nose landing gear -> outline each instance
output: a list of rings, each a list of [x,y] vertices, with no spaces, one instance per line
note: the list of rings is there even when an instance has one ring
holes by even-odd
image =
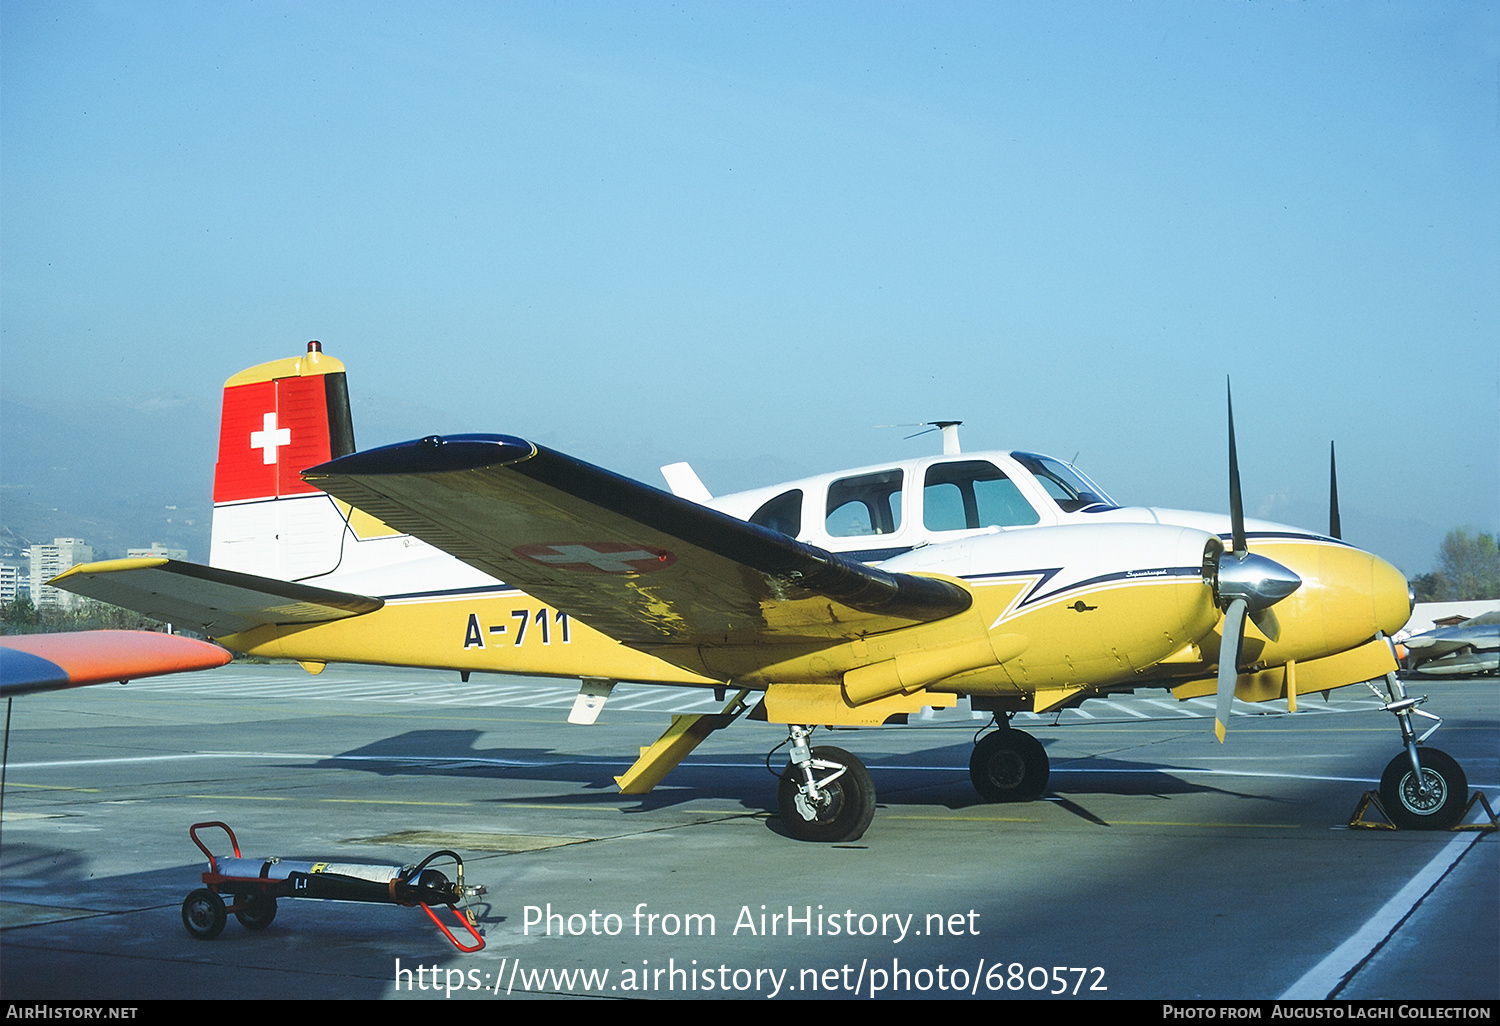
[[[1443,751],[1419,746],[1441,725],[1441,718],[1417,708],[1426,698],[1408,698],[1403,684],[1394,671],[1385,677],[1387,694],[1383,696],[1372,686],[1378,696],[1386,699],[1384,709],[1396,716],[1405,750],[1390,761],[1382,774],[1379,791],[1380,805],[1393,825],[1399,829],[1422,830],[1448,830],[1458,825],[1468,805],[1469,793],[1466,775],[1457,761]],[[1436,721],[1426,732],[1418,736],[1412,724],[1413,715]]]

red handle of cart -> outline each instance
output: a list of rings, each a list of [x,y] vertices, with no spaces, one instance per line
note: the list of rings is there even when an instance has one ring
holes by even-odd
[[[481,950],[486,946],[483,938],[469,921],[466,915],[462,913],[455,907],[449,906],[451,910],[460,923],[477,942],[474,946],[465,946],[458,939],[439,918],[432,908],[425,904],[419,905],[460,952],[469,953]]]

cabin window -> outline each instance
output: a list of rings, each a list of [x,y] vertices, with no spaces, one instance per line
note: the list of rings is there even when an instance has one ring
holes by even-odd
[[[927,471],[923,494],[923,524],[930,531],[946,531],[972,529],[995,526],[1009,527],[1034,525],[1039,522],[1039,515],[1005,474],[988,461],[973,460],[932,465]]]
[[[829,535],[836,537],[849,537],[895,533],[901,527],[902,511],[901,506],[902,470],[890,470],[835,481],[828,489],[825,527]]]
[[[803,494],[802,489],[792,489],[764,503],[750,518],[750,522],[794,538],[800,533]]]
[[[1013,458],[1035,475],[1037,481],[1066,513],[1099,508],[1117,508],[1116,504],[1095,485],[1074,468],[1050,457],[1024,453],[1012,453]]]

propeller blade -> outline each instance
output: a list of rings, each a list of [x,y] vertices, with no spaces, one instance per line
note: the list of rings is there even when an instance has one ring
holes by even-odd
[[[1301,578],[1290,569],[1266,557],[1248,552],[1236,443],[1230,382],[1226,378],[1226,402],[1228,417],[1230,507],[1232,550],[1218,553],[1213,579],[1216,600],[1224,610],[1217,682],[1215,732],[1219,742],[1224,742],[1236,685],[1244,639],[1244,625],[1248,614],[1267,638],[1276,642],[1280,633],[1279,620],[1269,607],[1294,593],[1302,584]]]
[[[1220,743],[1224,742],[1238,674],[1238,665],[1243,636],[1244,623],[1248,605],[1245,599],[1235,599],[1228,605],[1222,627],[1222,638],[1219,659],[1215,722],[1215,734]]]
[[[1250,611],[1250,618],[1265,637],[1272,642],[1279,640],[1280,628],[1279,621],[1273,608],[1269,607]]]
[[[1232,405],[1232,391],[1226,378],[1226,392],[1228,415],[1230,510],[1232,529],[1232,552],[1238,556],[1248,551],[1245,533],[1243,505],[1242,501]]]
[[[1335,539],[1341,539],[1341,523],[1338,494],[1335,451],[1333,442],[1330,442],[1330,518],[1329,535]]]

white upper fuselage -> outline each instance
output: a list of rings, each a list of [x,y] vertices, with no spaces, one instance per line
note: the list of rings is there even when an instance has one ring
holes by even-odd
[[[840,471],[705,500],[705,505],[738,518],[761,524],[823,549],[877,564],[899,556],[902,570],[954,572],[946,543],[1034,527],[1159,524],[1191,528],[1227,538],[1230,528],[1228,515],[1144,507],[1119,507],[1087,477],[1067,463],[1036,453],[991,451],[924,457]],[[493,590],[500,582],[419,540],[387,530],[356,539],[330,496],[309,495],[272,502],[221,504],[215,511],[213,565],[371,595],[416,599],[465,590]],[[1250,519],[1245,525],[1249,534],[1319,538],[1315,532]],[[304,540],[290,548],[273,540],[290,536]],[[1014,543],[1005,551],[1024,560]]]
[[[1051,457],[1033,453],[989,451],[909,459],[815,476],[797,481],[716,497],[704,503],[722,512],[791,534],[800,541],[875,563],[924,547],[980,535],[1026,528],[1086,524],[1154,523],[1188,527],[1227,537],[1230,527],[1229,515],[1148,507],[1120,507],[1075,467]],[[1247,533],[1322,537],[1314,532],[1265,521],[1246,520]]]

